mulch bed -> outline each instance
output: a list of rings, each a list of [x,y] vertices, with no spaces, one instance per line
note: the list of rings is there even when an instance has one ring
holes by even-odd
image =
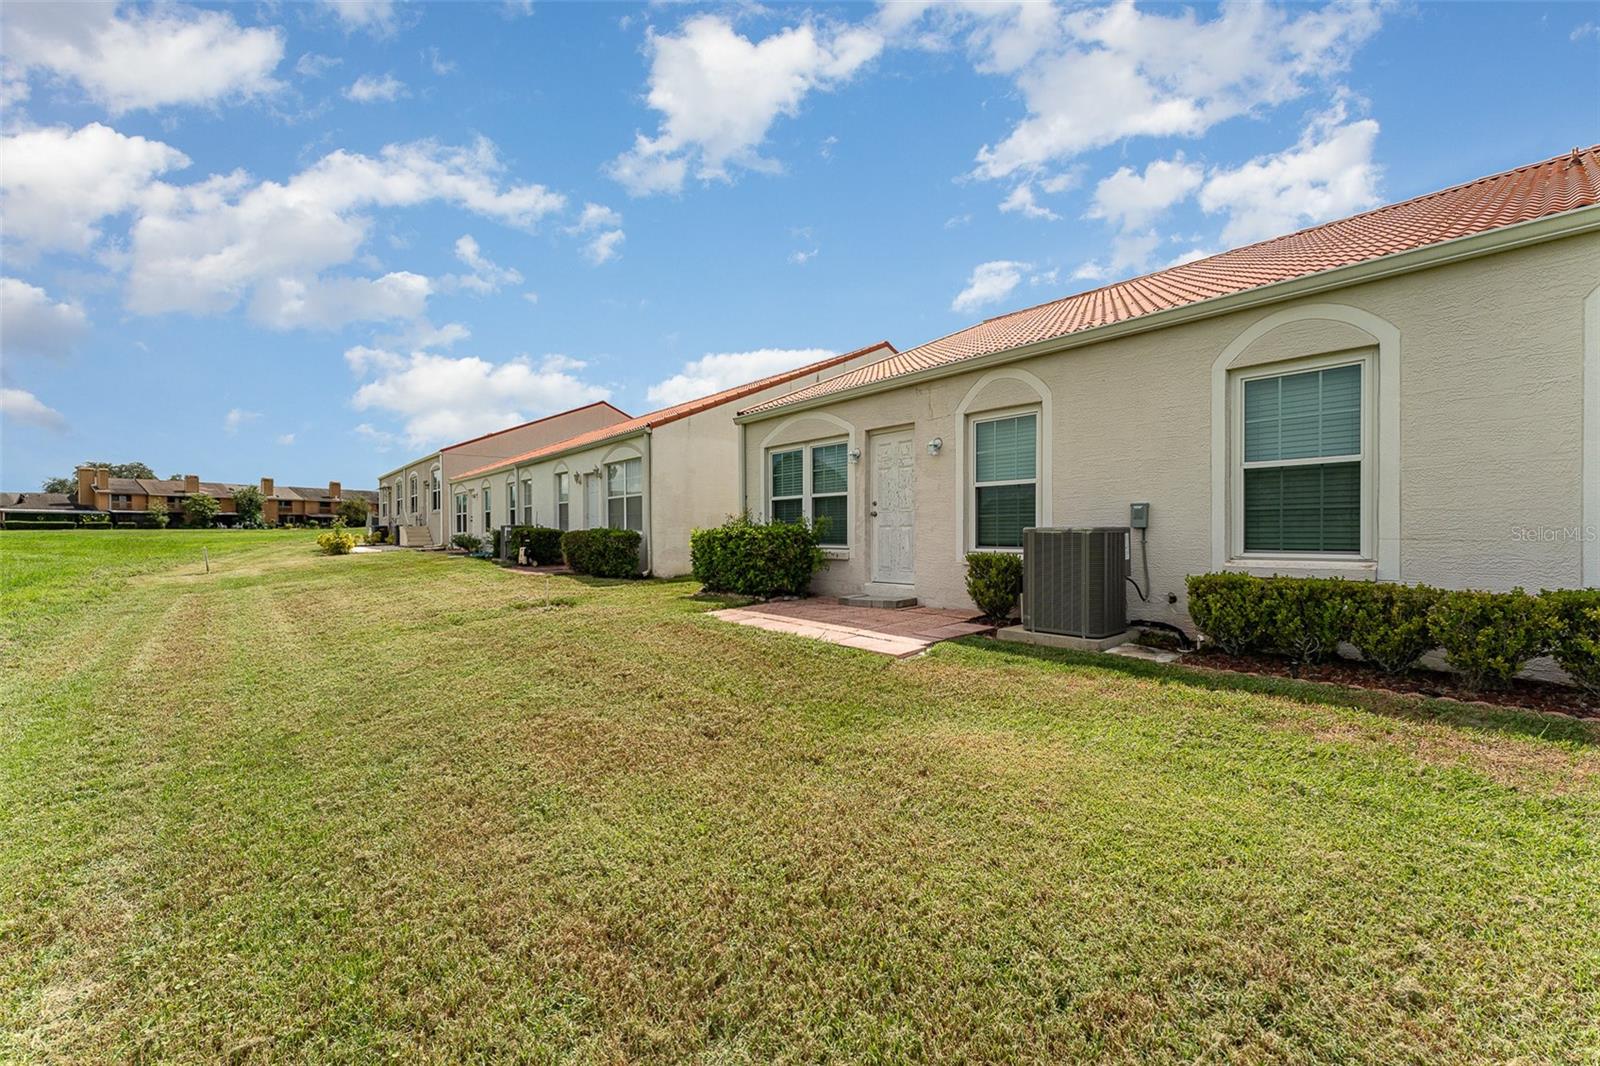
[[[1342,660],[1300,667],[1297,673],[1291,671],[1291,664],[1285,660],[1270,657],[1238,656],[1213,650],[1186,654],[1182,662],[1187,665],[1232,672],[1284,677],[1411,695],[1557,713],[1577,717],[1600,718],[1600,707],[1587,700],[1580,689],[1553,683],[1518,679],[1504,692],[1472,692],[1454,681],[1451,675],[1419,669],[1401,677],[1386,675],[1376,668],[1358,661]]]

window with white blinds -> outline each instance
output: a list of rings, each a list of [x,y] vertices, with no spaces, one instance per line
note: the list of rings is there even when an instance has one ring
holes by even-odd
[[[1358,363],[1252,379],[1243,382],[1241,459],[1243,502],[1243,549],[1248,552],[1359,554],[1362,548],[1364,435],[1363,430],[1363,365]]]

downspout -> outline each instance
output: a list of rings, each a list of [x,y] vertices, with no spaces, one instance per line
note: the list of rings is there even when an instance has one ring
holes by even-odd
[[[644,435],[644,454],[646,473],[646,487],[645,500],[648,505],[648,515],[645,524],[645,576],[653,576],[653,559],[654,539],[653,532],[655,503],[654,496],[654,474],[652,441],[653,437],[651,429],[647,425]]]
[[[740,514],[748,516],[747,447],[747,423],[737,423],[739,436],[738,441],[737,474],[739,481],[739,492]]]

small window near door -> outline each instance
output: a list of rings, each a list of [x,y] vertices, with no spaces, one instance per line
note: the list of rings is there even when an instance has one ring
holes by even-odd
[[[565,472],[559,472],[554,475],[556,492],[557,528],[564,531],[569,529],[570,504],[569,495],[569,474]]]
[[[634,458],[617,463],[607,464],[607,525],[615,529],[625,529],[642,532],[642,459]]]
[[[772,453],[770,457],[771,519],[775,522],[790,522],[803,521],[805,517],[804,500],[804,449],[795,449]]]
[[[454,497],[455,501],[454,529],[456,533],[468,533],[468,495],[464,492],[457,492]]]
[[[431,476],[431,510],[436,513],[440,508],[440,496],[441,490],[439,474],[435,471]]]
[[[515,478],[512,476],[507,479],[506,485],[507,503],[507,523],[515,523],[517,512],[517,491]]]
[[[523,524],[530,526],[534,524],[532,478],[524,478],[521,483],[523,514]]]
[[[409,479],[409,505],[410,513],[414,515],[418,514],[418,475],[412,474]]]
[[[973,421],[975,547],[980,549],[1021,548],[1023,541],[1023,530],[1037,524],[1037,415],[1030,413]]]

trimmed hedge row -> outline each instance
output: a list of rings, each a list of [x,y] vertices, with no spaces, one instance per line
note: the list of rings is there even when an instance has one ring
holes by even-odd
[[[577,573],[599,577],[622,578],[637,576],[640,570],[639,550],[642,538],[638,531],[603,528],[568,531],[560,536],[560,550],[567,566]]]
[[[1341,641],[1355,646],[1364,658],[1390,674],[1403,674],[1431,649],[1439,647],[1470,689],[1504,689],[1531,658],[1548,653],[1586,691],[1600,696],[1600,590],[1547,591],[1535,597],[1520,589],[1499,593],[1316,578],[1262,577],[1238,573],[1209,573],[1188,578],[1189,613],[1206,638],[1230,654],[1265,653],[1286,656],[1298,664],[1319,662],[1334,654]]]
[[[708,591],[766,598],[782,595],[805,595],[816,570],[825,560],[819,544],[820,529],[816,524],[801,522],[760,523],[745,515],[730,519],[719,527],[692,530],[690,541],[692,574]]]
[[[561,546],[562,530],[538,526],[514,526],[509,529],[510,538],[509,554],[514,562],[517,558],[519,549],[526,551],[530,563],[534,565],[549,565],[560,563],[563,558]]]
[[[15,530],[48,530],[71,529],[77,528],[77,523],[69,519],[36,519],[12,518],[4,521],[4,528]]]

